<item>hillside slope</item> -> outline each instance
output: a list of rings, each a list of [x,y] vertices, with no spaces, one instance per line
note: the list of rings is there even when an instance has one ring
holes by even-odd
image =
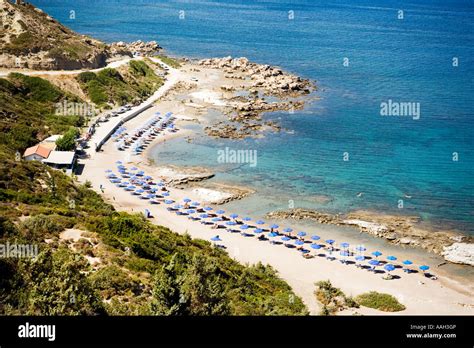
[[[30,4],[24,3],[16,4],[6,0],[0,0],[0,46],[1,50],[0,61],[0,67],[7,68],[26,68],[38,70],[67,70],[87,68],[99,68],[106,65],[106,61],[114,56],[131,55],[125,48],[121,51],[114,50],[113,54],[108,45],[92,38],[75,33],[39,9]]]

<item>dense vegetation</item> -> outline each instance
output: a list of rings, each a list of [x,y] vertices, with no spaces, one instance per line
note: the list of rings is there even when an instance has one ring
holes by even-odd
[[[61,136],[56,142],[56,146],[57,146],[56,150],[61,151],[71,151],[75,149],[76,144],[76,140],[78,137],[80,133],[77,128],[71,128]]]
[[[64,115],[56,113],[55,104],[66,98],[71,102],[78,101],[78,98],[64,93],[47,81],[38,77],[31,77],[16,73],[11,73],[8,79],[0,79],[0,148],[7,152],[18,151],[23,152],[25,148],[36,144],[38,140],[52,134],[61,134],[67,130],[72,126],[77,127],[82,125],[84,121],[81,116],[68,115]]]
[[[72,126],[80,126],[80,118],[53,114],[54,105],[67,96],[45,80],[13,74],[7,79],[0,79],[0,112],[3,116],[0,122],[0,244],[14,243],[38,246],[39,255],[35,258],[0,258],[0,314],[70,315],[93,314],[130,315],[180,315],[184,314],[197,315],[291,315],[308,313],[305,306],[285,282],[280,279],[272,268],[264,265],[244,266],[231,259],[226,252],[215,248],[208,242],[177,234],[163,227],[152,225],[141,216],[117,212],[87,185],[80,185],[62,172],[50,168],[39,162],[21,160],[15,154],[50,134],[66,132]],[[152,74],[143,64],[139,63],[130,65],[128,73],[137,80],[146,79]],[[73,242],[60,238],[60,232],[72,228],[84,231],[80,240]],[[96,257],[101,261],[94,266],[89,260]],[[104,72],[112,80],[116,73]]]
[[[329,280],[325,281],[320,281],[316,283],[317,288],[315,293],[317,300],[323,304],[323,307],[320,314],[323,315],[332,315],[339,311],[349,307],[359,307],[356,301],[351,297],[346,296],[340,289],[333,286]]]
[[[97,104],[100,108],[109,104],[115,104],[122,105],[131,102],[141,101],[152,94],[163,83],[162,79],[155,74],[152,68],[142,61],[131,61],[128,66],[128,70],[120,72],[116,69],[108,68],[102,70],[97,73],[91,72],[84,72],[78,75],[77,79],[93,103]]]
[[[376,291],[373,291],[357,296],[355,300],[361,305],[367,307],[377,309],[382,311],[391,312],[401,311],[405,309],[405,307],[403,304],[399,303],[397,299],[391,295],[382,293],[374,292]]]

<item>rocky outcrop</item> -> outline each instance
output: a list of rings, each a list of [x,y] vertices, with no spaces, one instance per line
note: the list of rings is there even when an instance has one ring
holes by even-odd
[[[154,173],[161,178],[167,185],[172,186],[177,186],[184,185],[188,184],[192,182],[198,182],[212,178],[215,174],[206,168],[200,167],[180,167],[172,165],[166,166],[160,166],[159,168],[155,169]]]
[[[156,41],[143,42],[139,40],[134,42],[126,43],[122,41],[113,43],[109,45],[112,54],[123,55],[128,53],[137,54],[144,56],[148,56],[158,52],[161,48]]]
[[[286,72],[279,68],[250,62],[247,58],[243,57],[239,58],[234,58],[230,57],[204,59],[199,61],[199,64],[203,66],[221,69],[228,74],[226,76],[232,78],[243,78],[233,72],[240,72],[249,77],[253,82],[251,87],[262,89],[268,94],[272,95],[281,96],[308,94],[316,88],[314,84],[309,80],[300,77]]]
[[[474,244],[460,243],[455,243],[449,246],[445,247],[442,254],[446,260],[452,262],[452,263],[463,264],[474,266]]]
[[[247,188],[227,185],[225,184],[213,183],[209,183],[205,184],[203,183],[198,186],[194,185],[192,189],[192,193],[198,197],[201,202],[208,204],[214,204],[218,205],[227,203],[235,200],[239,200],[255,192]]]
[[[36,70],[71,70],[100,68],[106,66],[108,62],[120,59],[124,57],[132,57],[134,53],[141,55],[152,55],[162,48],[154,41],[147,42],[137,41],[129,43],[119,42],[108,45],[98,40],[74,32],[57,21],[39,9],[30,4],[22,2],[17,4],[4,0],[0,0],[0,22],[1,26],[0,45],[1,49],[0,60],[0,67],[11,69],[15,68],[22,69],[26,68]]]
[[[336,215],[318,212],[313,210],[303,209],[298,208],[284,211],[276,211],[268,214],[268,218],[279,219],[296,219],[298,220],[307,219],[326,224],[357,226],[361,232],[367,233],[377,237],[384,238],[392,243],[397,244],[415,247],[419,247],[442,256],[448,261],[462,264],[474,265],[474,238],[454,231],[432,230],[425,229],[420,227],[420,218],[415,216],[403,216],[383,214],[363,211],[357,211],[346,214],[340,214]]]
[[[2,27],[2,34],[0,38],[1,53],[0,58],[0,67],[7,68],[25,68],[41,70],[68,70],[86,68],[98,68],[104,66],[111,55],[106,45],[99,41],[86,36],[75,33],[39,9],[30,4],[25,3],[13,4],[6,0],[0,0],[0,16]]]

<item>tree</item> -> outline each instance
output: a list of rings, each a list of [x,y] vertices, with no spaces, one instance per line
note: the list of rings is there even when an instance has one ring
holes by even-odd
[[[185,294],[181,290],[183,282],[183,278],[179,271],[179,263],[178,256],[176,253],[172,258],[168,265],[164,265],[160,271],[158,271],[155,277],[155,284],[153,290],[153,299],[151,303],[151,310],[154,315],[189,315],[189,301]]]
[[[74,150],[76,145],[75,141],[79,134],[79,131],[75,128],[70,128],[65,134],[56,141],[57,150],[60,151],[70,151]]]
[[[175,254],[168,265],[164,266],[157,274],[153,291],[153,300],[151,304],[151,311],[157,315],[200,315],[204,316],[215,315],[226,315],[230,314],[230,308],[225,288],[222,283],[222,280],[218,274],[218,269],[212,260],[200,254],[195,254],[190,261],[186,262],[185,258]]]
[[[193,315],[201,315],[205,316],[212,315],[225,315],[230,314],[229,304],[224,286],[219,274],[219,270],[214,261],[209,258],[199,254],[195,254],[192,259],[192,263],[187,272],[184,285],[183,286],[190,299],[191,311]]]
[[[31,315],[90,315],[105,314],[105,310],[97,294],[84,274],[86,262],[83,258],[77,258],[66,248],[61,248],[55,252],[47,250],[39,254],[37,259],[27,263],[23,269],[23,276],[27,278],[27,288],[29,289],[26,314]]]

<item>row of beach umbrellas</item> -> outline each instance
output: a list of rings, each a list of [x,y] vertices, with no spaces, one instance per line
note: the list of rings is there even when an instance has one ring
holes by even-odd
[[[170,206],[169,210],[173,210],[194,217],[195,220],[203,221],[210,219],[209,221],[216,224],[222,223],[229,228],[237,227],[243,233],[261,234],[267,231],[266,237],[273,239],[280,236],[282,241],[288,242],[294,239],[287,235],[282,235],[277,232],[280,226],[276,224],[269,224],[267,229],[261,228],[267,223],[260,219],[252,223],[253,219],[249,217],[239,217],[239,215],[234,213],[229,214],[224,223],[225,211],[221,209],[215,210],[211,207],[207,206],[198,209],[201,203],[193,201],[189,198],[183,198],[183,204],[176,203],[171,199],[164,199],[164,203]],[[383,254],[379,250],[371,252],[373,258],[369,258],[363,254],[367,250],[364,246],[358,245],[354,246],[353,251],[349,250],[351,244],[344,242],[339,244],[340,250],[341,262],[346,263],[349,257],[354,256],[358,266],[362,266],[362,262],[367,260],[372,270],[383,264],[383,268],[389,273],[396,269],[395,261],[399,259],[391,254],[385,258],[391,263],[386,263],[379,259]],[[131,192],[136,195],[146,194],[140,198],[151,199],[155,198],[160,184],[162,188],[163,183],[159,183],[149,187],[142,181],[138,181],[138,187],[127,182],[122,182],[111,170],[107,170],[107,176],[112,183],[120,183],[124,189]],[[311,234],[309,248],[314,250],[318,250],[325,247],[317,242],[322,240],[320,236]],[[142,171],[138,171],[138,168],[133,167],[127,172],[135,174],[131,177],[138,180],[142,177],[151,181],[152,177],[148,176]],[[309,235],[303,231],[296,232],[297,239],[293,243],[297,246],[301,247],[307,243],[302,238]],[[336,242],[333,238],[324,240],[331,256]],[[410,260],[404,260],[400,263],[405,266],[404,271],[409,272],[413,271],[408,267],[414,263]],[[121,161],[116,161],[117,167],[124,172],[128,171]],[[210,239],[214,242],[223,241],[218,234]],[[426,265],[422,265],[418,268],[424,272],[428,271],[430,267]],[[288,234],[294,232],[292,228],[286,227],[282,231]],[[160,193],[162,197],[167,197],[170,195],[168,191]],[[202,211],[198,216],[193,216],[198,214],[198,210]],[[145,185],[148,189],[141,188]]]

